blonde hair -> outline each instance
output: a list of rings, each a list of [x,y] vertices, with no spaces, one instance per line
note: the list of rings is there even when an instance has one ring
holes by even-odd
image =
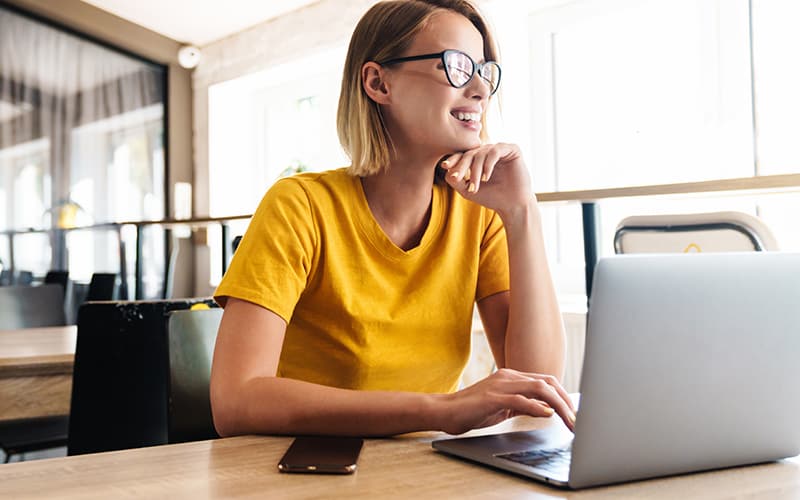
[[[369,61],[382,61],[401,56],[433,15],[440,10],[448,10],[462,15],[468,19],[482,35],[484,46],[484,59],[497,61],[497,49],[486,23],[476,8],[468,0],[392,0],[378,3],[366,12],[357,25],[351,38],[344,68],[337,115],[337,131],[341,145],[352,161],[348,171],[351,175],[364,176],[378,173],[389,163],[391,142],[380,112],[379,105],[370,99],[363,88],[361,72],[363,64]],[[480,139],[486,140],[485,114]]]

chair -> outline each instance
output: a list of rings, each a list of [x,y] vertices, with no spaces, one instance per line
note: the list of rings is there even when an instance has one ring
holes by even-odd
[[[48,271],[44,279],[44,284],[57,284],[61,286],[65,294],[67,288],[69,275],[68,271],[52,270]]]
[[[164,444],[168,442],[168,381],[169,377],[167,323],[169,313],[176,310],[187,309],[196,304],[215,305],[211,298],[193,298],[191,299],[151,301],[87,302],[80,308],[78,316],[78,332],[74,365],[69,428],[68,454],[73,455]]]
[[[616,230],[614,241],[615,253],[672,253],[750,251],[766,251],[779,249],[777,243],[771,231],[761,219],[745,213],[737,212],[716,212],[692,214],[640,216],[628,217],[621,221]]]
[[[85,298],[85,301],[102,301],[115,300],[118,286],[118,276],[114,273],[93,273],[89,284],[88,291]]]
[[[66,320],[64,310],[64,291],[61,285],[52,284],[37,286],[6,286],[0,287],[0,330],[7,329],[14,329],[66,325]]]
[[[38,418],[10,421],[0,423],[0,446],[5,454],[5,463],[9,462],[12,456],[28,452],[66,446],[68,439],[68,428],[69,424],[68,417],[62,416],[49,416]]]
[[[222,309],[216,308],[207,310],[181,310],[170,313],[167,327],[168,343],[169,386],[168,393],[168,442],[172,443],[219,438],[213,424],[209,394],[209,388],[212,359],[217,332],[222,315]]]
[[[58,283],[39,286],[0,286],[0,330],[65,325],[64,304],[64,290]],[[6,463],[15,454],[63,446],[67,444],[68,418],[63,415],[43,418],[18,420],[0,423],[0,448],[5,454]]]
[[[34,280],[33,272],[24,270],[18,272],[14,281],[15,284],[20,285],[32,285]]]
[[[239,244],[240,244],[243,236],[241,235],[236,235],[238,236],[234,237],[231,243],[232,251],[235,253],[238,248]]]

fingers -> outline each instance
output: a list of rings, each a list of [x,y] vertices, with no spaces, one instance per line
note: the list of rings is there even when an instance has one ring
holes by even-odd
[[[466,153],[458,153],[450,157],[442,163],[443,168],[448,169],[447,178],[448,182],[453,188],[462,193],[466,192],[471,194],[477,192],[482,174],[482,161],[479,157],[476,162],[476,154],[471,151]]]
[[[547,382],[559,395],[566,403],[570,410],[575,414],[576,409],[568,392],[565,390],[556,377],[549,375],[530,373],[523,373],[524,375],[533,378],[541,379]]]
[[[505,153],[502,143],[484,146],[461,153],[455,153],[444,160],[441,165],[447,172],[447,178],[455,189],[469,193],[475,193],[480,189],[480,185],[490,180],[497,164]]]
[[[550,416],[557,412],[569,429],[573,430],[575,419],[575,414],[568,404],[553,387],[541,379],[522,379],[504,382],[501,388],[503,393],[517,395],[544,405],[550,410],[548,415],[543,415],[539,413],[531,414],[531,416]]]
[[[504,370],[498,373],[503,380],[499,380],[497,388],[506,394],[516,395],[533,400],[537,400],[551,408],[550,416],[553,410],[560,416],[568,428],[574,431],[575,417],[575,411],[568,394],[558,382],[556,378],[549,375],[534,374],[517,372],[513,370]],[[530,416],[543,416],[537,412]],[[515,406],[511,410],[519,410]]]
[[[535,417],[549,417],[554,415],[554,411],[551,407],[544,403],[535,399],[531,399],[518,394],[506,394],[498,397],[498,403],[504,408],[511,410],[510,416],[523,415],[527,415]]]
[[[462,180],[466,182],[466,188],[467,192],[472,193],[476,192],[474,181],[474,176],[472,174],[472,166],[474,155],[472,154],[466,153],[461,155],[458,164],[452,173],[448,174],[450,178],[456,181]]]
[[[500,153],[497,149],[493,149],[489,151],[484,160],[483,168],[483,172],[481,180],[484,182],[488,182],[489,181],[496,166],[501,157]]]
[[[540,398],[551,406],[557,412],[568,428],[572,431],[574,431],[576,416],[574,411],[570,407],[568,397],[565,399],[557,392],[553,386],[547,384],[546,388],[543,389]]]

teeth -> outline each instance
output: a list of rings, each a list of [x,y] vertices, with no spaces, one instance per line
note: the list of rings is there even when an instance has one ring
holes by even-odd
[[[472,113],[456,112],[452,114],[458,119],[462,121],[476,121],[480,120],[480,113]]]

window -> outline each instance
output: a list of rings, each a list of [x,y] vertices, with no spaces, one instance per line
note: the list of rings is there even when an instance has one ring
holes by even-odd
[[[344,47],[336,47],[307,57],[212,86],[209,90],[209,160],[210,214],[213,218],[253,213],[268,188],[280,177],[301,171],[319,171],[347,166],[349,162],[340,145],[336,131],[336,115],[345,51]],[[221,278],[221,232],[216,228],[209,228],[208,239],[211,266],[210,275],[211,284],[216,285]],[[231,223],[232,237],[244,232],[246,222]]]
[[[757,170],[760,175],[800,172],[800,143],[797,139],[800,135],[800,91],[800,65],[795,63],[800,57],[800,32],[796,29],[800,19],[800,4],[794,0],[753,0],[752,5],[754,82],[757,161]]]
[[[800,6],[790,0],[590,0],[529,3],[528,16],[520,15],[520,3],[498,0],[485,5],[498,36],[504,66],[502,135],[494,138],[521,143],[538,192],[580,190],[686,182],[800,172],[800,147],[795,139],[800,132],[800,70],[792,63],[800,51],[800,37],[794,28],[800,20]],[[612,241],[616,223],[628,215],[737,210],[761,216],[774,232],[782,249],[800,249],[796,227],[790,219],[797,210],[798,194],[779,195],[692,195],[612,199],[599,202],[602,246],[601,256],[613,252]],[[584,268],[580,203],[542,204],[547,246],[556,283],[562,297],[583,295]]]
[[[335,120],[345,51],[342,46],[213,86],[209,90],[209,148],[210,216],[217,217],[252,213],[270,185],[283,174],[296,170],[317,171],[346,166],[347,160],[339,145]]]
[[[51,179],[49,165],[49,140],[39,139],[0,150],[0,227],[9,228],[13,223],[20,228],[41,227],[50,223],[51,215],[48,209],[51,205]],[[17,236],[14,242],[15,250],[15,267],[19,269],[46,269],[50,262],[51,242],[46,234],[25,234]],[[11,263],[7,239],[4,243],[0,257],[6,267]]]
[[[164,106],[166,71],[164,67],[88,41],[4,7],[0,7],[0,47],[13,49],[0,52],[0,229],[15,230],[31,227],[44,230],[56,227],[54,232],[18,236],[15,240],[15,267],[42,276],[50,269],[69,269],[72,280],[89,281],[92,272],[120,272],[119,237],[115,231],[60,231],[72,227],[99,223],[163,218],[165,205]],[[146,268],[149,278],[161,280],[152,273],[164,265],[163,237],[145,243],[145,251],[151,253]]]
[[[72,132],[71,152],[74,158],[70,182],[71,199],[89,219],[86,224],[119,221],[156,220],[164,217],[163,193],[165,182],[163,168],[153,168],[154,164],[164,166],[164,154],[162,132],[163,106],[155,105],[75,128]],[[75,280],[88,282],[93,272],[118,272],[120,268],[118,234],[113,231],[73,231],[68,236],[70,277]],[[164,241],[163,232],[154,229],[156,234],[143,241],[144,282],[147,290],[143,297],[159,297],[163,283]]]

